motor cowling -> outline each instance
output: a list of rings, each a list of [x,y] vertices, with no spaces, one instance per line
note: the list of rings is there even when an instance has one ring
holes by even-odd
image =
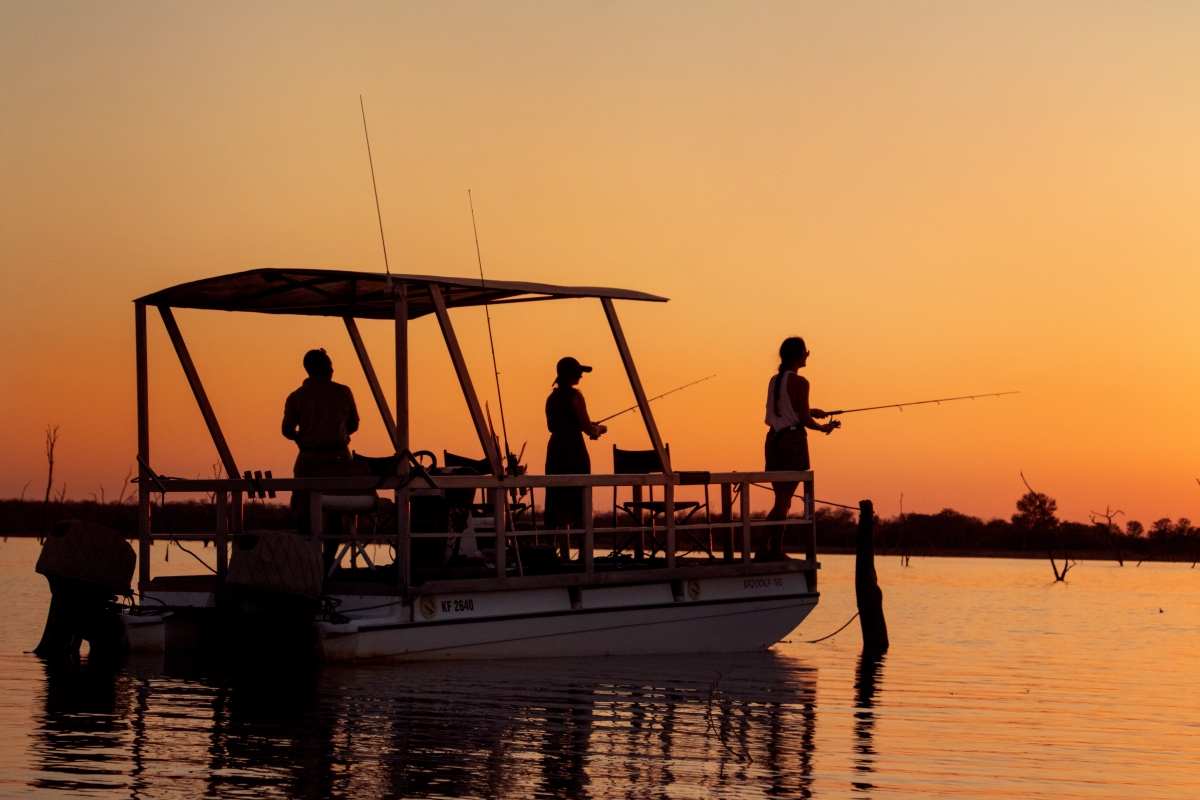
[[[217,604],[230,613],[226,618],[232,638],[230,642],[243,658],[262,663],[295,663],[315,658],[316,638],[314,619],[319,608],[324,582],[324,562],[320,552],[310,539],[289,531],[249,531],[239,536],[232,549],[223,598]]]
[[[119,617],[120,610],[115,601],[118,595],[129,593],[136,561],[135,551],[118,532],[100,525],[80,520],[66,520],[55,524],[45,541],[35,568],[37,572],[46,576],[52,593],[51,604],[42,638],[34,651],[38,656],[59,657],[77,654],[82,641],[88,641],[93,659],[119,655],[125,648],[124,628]]]
[[[290,531],[251,531],[239,536],[232,552],[226,580],[227,585],[261,593],[275,594],[317,601],[323,592],[324,568],[322,556],[309,540]]]

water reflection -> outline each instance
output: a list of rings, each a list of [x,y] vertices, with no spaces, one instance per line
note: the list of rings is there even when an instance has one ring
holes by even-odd
[[[88,665],[75,659],[45,665],[45,710],[34,730],[34,749],[38,751],[41,773],[31,782],[34,787],[64,791],[97,791],[124,785],[128,765],[121,750],[129,735],[128,711],[133,704],[129,682],[114,669]]]
[[[857,791],[866,791],[874,788],[873,784],[865,780],[875,772],[874,764],[875,760],[874,737],[875,719],[874,704],[885,656],[884,651],[864,650],[857,665],[855,680],[854,766],[859,778],[852,784]]]
[[[60,790],[83,789],[100,796],[281,796],[294,798],[476,796],[499,797],[610,797],[689,785],[695,792],[731,797],[764,792],[785,797],[811,797],[816,717],[815,673],[793,658],[767,653],[747,655],[454,663],[257,671],[208,671],[193,664],[134,659],[118,672],[91,672],[84,666],[46,667],[45,699],[31,748],[39,775],[33,785]]]

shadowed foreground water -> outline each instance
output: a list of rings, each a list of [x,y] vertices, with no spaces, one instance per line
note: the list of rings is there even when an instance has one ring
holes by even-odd
[[[0,794],[117,797],[804,797],[887,796],[1194,797],[1200,773],[1200,695],[1195,677],[1200,617],[1200,570],[1181,565],[1081,564],[1066,585],[1053,585],[1048,565],[1040,561],[921,559],[904,569],[893,559],[878,560],[893,648],[883,659],[861,659],[857,623],[826,643],[803,642],[834,630],[853,613],[852,558],[824,556],[821,606],[787,642],[761,654],[324,667],[287,674],[246,669],[230,675],[205,672],[193,663],[134,657],[116,674],[79,665],[50,668],[24,651],[36,644],[49,598],[45,580],[32,573],[37,543],[11,540],[0,547],[6,616],[0,622]]]

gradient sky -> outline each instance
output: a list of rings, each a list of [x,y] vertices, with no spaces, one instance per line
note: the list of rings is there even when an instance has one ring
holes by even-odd
[[[678,469],[761,469],[764,393],[784,335],[807,338],[815,406],[847,407],[977,392],[1021,390],[1020,396],[849,416],[842,431],[812,439],[819,497],[848,503],[871,497],[882,514],[943,509],[1007,517],[1022,489],[1019,470],[1074,520],[1110,503],[1147,524],[1160,516],[1200,518],[1197,303],[1200,286],[1200,7],[1192,3],[278,3],[0,3],[0,317],[5,366],[0,376],[0,497],[45,491],[44,426],[61,425],[56,479],[74,499],[117,489],[136,452],[132,298],[180,282],[259,266],[383,270],[358,100],[365,97],[393,271],[470,277],[476,268],[466,190],[473,190],[485,269],[492,278],[627,287],[669,296],[670,304],[617,304],[649,394],[716,372],[718,378],[654,404]],[[301,353],[324,345],[358,398],[366,422],[353,447],[381,455],[389,446],[340,322],[182,311],[177,316],[241,467],[289,474],[295,447],[277,433],[284,396],[302,380]],[[558,357],[570,353],[597,368],[581,385],[596,417],[633,402],[597,300],[496,308],[493,317],[510,434],[540,472],[547,438],[541,407]],[[151,316],[151,393],[155,469],[176,476],[208,474],[217,458],[159,321]],[[412,324],[413,446],[479,452],[434,320]],[[481,395],[495,405],[482,309],[452,311]],[[625,415],[591,451],[597,472],[610,469],[610,445],[646,446],[637,416]],[[393,378],[388,325],[362,324],[386,387]]]

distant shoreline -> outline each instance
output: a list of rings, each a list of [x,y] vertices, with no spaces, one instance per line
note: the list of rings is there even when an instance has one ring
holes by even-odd
[[[1045,551],[996,550],[978,549],[968,550],[940,550],[932,551],[924,550],[908,553],[909,558],[944,557],[1045,560],[1049,557]],[[1117,563],[1117,559],[1111,552],[1097,551],[1084,551],[1079,553],[1071,552],[1067,554],[1071,561],[1106,561]],[[1125,555],[1124,561],[1136,563],[1140,560],[1146,563],[1192,563],[1190,559],[1178,557],[1160,557],[1139,559],[1136,554]],[[854,555],[856,551],[853,547],[817,545],[818,556],[823,554]],[[875,551],[876,558],[900,558],[902,553],[891,548],[884,549],[876,545]],[[1054,552],[1055,559],[1061,561],[1064,554],[1060,552]]]
[[[976,548],[964,550],[941,549],[935,550],[924,549],[906,554],[911,558],[983,558],[1006,559],[1043,560],[1048,558],[1047,553],[1030,550],[992,550]],[[1082,551],[1066,553],[1071,561],[1118,562],[1111,552],[1097,551]],[[1138,554],[1127,554],[1124,562],[1165,563],[1192,563],[1189,557],[1158,557],[1139,559]],[[817,555],[855,555],[855,547],[818,545]],[[881,559],[900,558],[903,554],[897,549],[880,547],[877,543],[874,556]],[[9,539],[36,539],[40,535],[36,533],[8,533],[0,536],[5,542]],[[196,534],[180,533],[177,537],[182,541],[193,540]],[[804,550],[789,545],[788,550],[792,555],[802,555]],[[1061,552],[1054,552],[1055,560],[1062,560],[1065,555]],[[130,542],[138,540],[135,536],[127,537]]]

